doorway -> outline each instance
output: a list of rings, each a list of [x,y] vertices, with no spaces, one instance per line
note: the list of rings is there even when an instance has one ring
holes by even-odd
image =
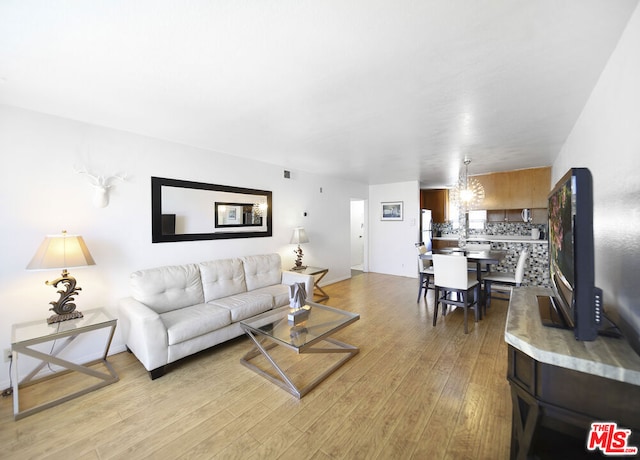
[[[351,206],[350,244],[351,252],[351,275],[352,277],[367,271],[367,264],[365,246],[366,248],[366,200],[351,199]]]

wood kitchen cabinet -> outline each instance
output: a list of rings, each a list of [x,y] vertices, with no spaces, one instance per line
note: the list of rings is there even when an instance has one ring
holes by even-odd
[[[432,247],[434,250],[438,250],[453,247],[457,247],[459,243],[457,239],[455,240],[445,240],[437,238],[434,238],[432,242]]]
[[[422,209],[430,209],[432,212],[432,221],[436,223],[445,223],[448,217],[448,200],[449,191],[446,189],[423,189],[420,196],[421,206]]]
[[[498,210],[487,210],[487,222],[495,223],[496,222],[514,222],[518,223],[522,222],[522,209],[502,209]],[[543,224],[547,223],[547,207],[543,208],[531,208],[531,223],[536,224]]]
[[[551,184],[551,167],[543,167],[472,176],[483,185],[485,192],[485,198],[481,206],[483,209],[492,210],[535,208],[547,208],[547,198]]]

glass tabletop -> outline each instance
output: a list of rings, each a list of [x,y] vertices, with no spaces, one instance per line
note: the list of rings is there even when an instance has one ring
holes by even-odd
[[[352,313],[312,302],[305,303],[309,307],[309,315],[306,320],[295,325],[288,321],[287,315],[291,310],[290,306],[281,307],[242,321],[241,325],[253,332],[273,339],[285,345],[296,348],[300,348],[318,341],[359,319],[359,314]]]
[[[315,275],[329,270],[327,268],[317,267],[308,266],[301,270],[294,270],[295,273],[298,273],[310,275]]]
[[[115,318],[104,308],[97,308],[99,309],[83,310],[83,318],[74,319],[51,324],[48,324],[46,318],[34,321],[16,324],[12,325],[12,344],[16,344],[35,339],[47,339],[52,340],[60,336],[68,335],[74,331],[79,331],[106,323],[115,321]]]

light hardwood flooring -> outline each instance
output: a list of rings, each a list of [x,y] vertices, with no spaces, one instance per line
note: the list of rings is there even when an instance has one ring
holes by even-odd
[[[510,391],[506,379],[507,349],[503,335],[508,302],[494,300],[486,318],[475,324],[470,314],[469,335],[463,333],[462,311],[453,311],[432,328],[433,291],[429,291],[427,302],[416,303],[417,279],[366,273],[324,288],[331,298],[323,303],[360,314],[361,319],[336,334],[335,338],[359,347],[360,352],[300,401],[240,364],[239,360],[252,346],[244,336],[173,364],[165,376],[152,382],[141,364],[128,352],[109,357],[121,381],[19,421],[13,421],[11,397],[0,400],[0,458],[28,459],[167,459],[186,458],[299,459],[506,459],[509,455],[511,423]],[[306,380],[325,363],[315,355],[299,356],[291,353],[286,357],[297,379]],[[69,385],[76,385],[70,375],[35,386],[25,398],[34,398],[57,380],[68,379]]]

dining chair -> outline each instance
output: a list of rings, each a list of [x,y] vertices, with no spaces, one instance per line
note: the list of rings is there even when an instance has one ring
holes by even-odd
[[[434,289],[432,282],[434,274],[434,270],[431,261],[427,259],[420,258],[420,255],[426,254],[428,252],[424,243],[416,243],[416,247],[418,254],[419,283],[419,290],[417,300],[419,303],[421,295],[424,289],[424,297],[426,298],[428,289]]]
[[[473,307],[475,314],[475,322],[478,322],[481,317],[480,306],[480,284],[474,274],[470,274],[467,269],[467,257],[460,255],[451,255],[433,254],[435,296],[435,302],[433,320],[433,326],[436,326],[439,304],[443,303],[443,315],[445,315],[448,305],[452,305],[464,308],[464,333],[468,334],[468,309]]]
[[[487,307],[490,307],[490,303],[492,295],[492,291],[493,283],[497,283],[501,288],[496,287],[495,289],[501,292],[511,291],[512,286],[520,286],[523,280],[524,274],[524,269],[528,253],[527,249],[525,248],[521,250],[516,266],[515,272],[489,272],[481,277],[484,285],[484,296],[486,300]],[[510,297],[495,297],[504,300],[509,300]],[[508,289],[502,286],[509,286]]]

